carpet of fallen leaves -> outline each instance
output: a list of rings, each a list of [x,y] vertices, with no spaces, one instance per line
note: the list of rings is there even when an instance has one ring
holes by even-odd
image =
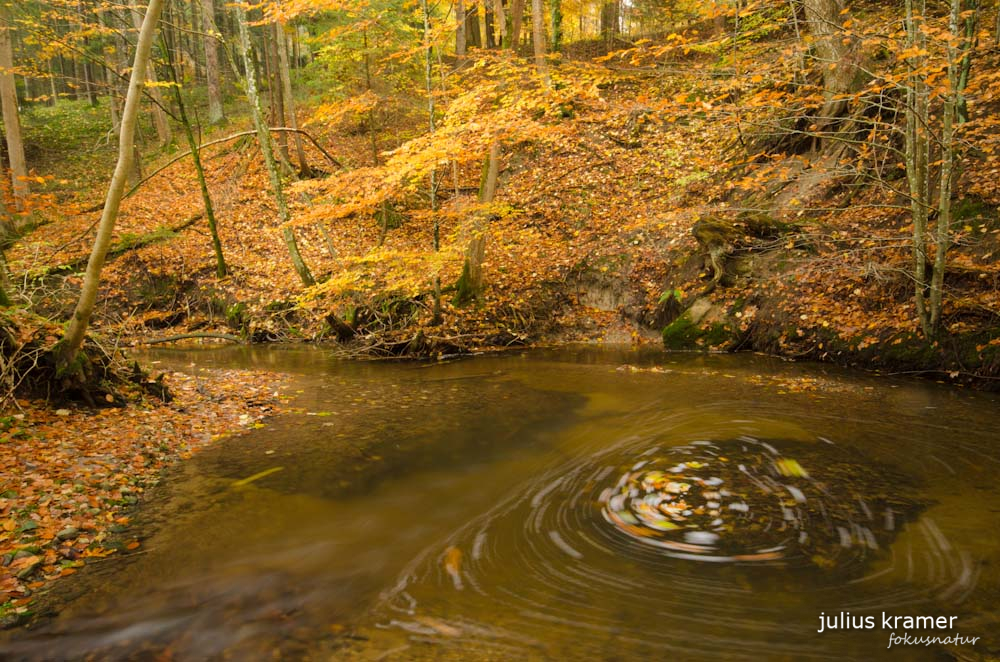
[[[18,412],[0,419],[5,431],[0,434],[0,602],[9,617],[26,610],[31,594],[54,579],[74,573],[82,565],[123,550],[138,549],[139,541],[121,539],[129,520],[129,508],[142,499],[143,492],[157,482],[161,471],[180,458],[187,457],[221,436],[262,425],[261,421],[278,410],[282,375],[276,373],[214,370],[191,373],[170,372],[164,377],[174,397],[170,403],[149,400],[124,407],[93,410],[72,408],[55,409],[41,401],[18,401]]]

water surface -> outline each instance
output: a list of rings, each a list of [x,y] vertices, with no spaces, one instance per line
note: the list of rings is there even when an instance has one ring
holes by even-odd
[[[180,659],[638,659],[940,659],[944,647],[887,648],[889,632],[881,628],[881,615],[958,615],[955,632],[983,637],[977,651],[997,646],[1000,497],[996,484],[1000,417],[995,396],[753,356],[709,356],[584,349],[523,352],[439,364],[338,362],[320,349],[254,349],[156,352],[149,357],[190,371],[243,366],[289,372],[297,411],[270,419],[264,428],[223,440],[174,469],[134,518],[144,538],[141,553],[95,564],[57,587],[59,616],[30,632],[8,632],[0,647],[12,659],[146,659],[158,656]],[[850,505],[852,540],[795,557],[787,545],[762,561],[669,553],[608,520],[607,491],[643,459],[671,458],[692,443],[740,440],[775,440],[819,476],[826,457],[851,457],[829,499],[854,495],[866,503]],[[876,629],[817,632],[820,614],[876,615]],[[797,531],[779,519],[754,535],[784,543]],[[864,516],[869,504],[909,496],[888,523],[882,511]],[[236,482],[269,471],[243,486]]]

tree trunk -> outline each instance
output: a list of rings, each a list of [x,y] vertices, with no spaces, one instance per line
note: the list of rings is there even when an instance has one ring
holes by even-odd
[[[546,52],[544,28],[544,19],[543,0],[532,0],[532,30],[534,57],[536,66],[539,72],[542,75],[546,88],[551,86],[546,60]]]
[[[466,38],[468,47],[479,48],[483,47],[482,35],[480,27],[478,4],[474,2],[466,9]]]
[[[157,76],[152,57],[147,64],[147,80],[151,83],[148,93],[153,101],[152,113],[154,126],[160,146],[169,145],[173,140],[170,126],[163,105],[163,98],[157,83]],[[137,7],[133,6],[130,12],[133,24],[137,31],[141,28],[142,18]]]
[[[504,0],[493,0],[493,3],[498,45],[502,48],[511,48],[508,29],[508,20],[504,4]]]
[[[494,18],[494,12],[490,0],[485,0],[484,13],[485,43],[486,49],[493,49],[497,47],[497,42],[495,37]]]
[[[511,25],[510,36],[511,48],[516,51],[519,47],[523,25],[523,17],[525,4],[525,0],[512,0],[510,12],[511,16]]]
[[[467,53],[466,18],[465,4],[464,0],[456,0],[455,12],[456,16],[456,56],[460,63],[465,57]]]
[[[271,101],[271,122],[273,126],[281,126],[285,121],[285,115],[284,98],[277,52],[276,23],[269,26],[265,26],[262,35],[267,76],[267,86]],[[287,133],[280,133],[277,139],[279,160],[287,173],[292,171],[290,164]]]
[[[846,95],[857,90],[862,83],[863,75],[858,63],[859,51],[857,39],[851,36],[846,36],[842,27],[849,18],[841,0],[803,0],[805,20],[813,39],[816,63],[823,77],[825,103],[818,113],[820,126],[836,122],[844,113],[849,105]]]
[[[12,182],[15,204],[19,211],[23,209],[25,199],[29,192],[26,163],[20,125],[15,82],[13,72],[13,52],[11,34],[13,29],[9,4],[0,2],[0,102],[2,109],[8,157],[11,170]]]
[[[216,274],[219,279],[224,278],[229,272],[225,261],[217,226],[213,203],[210,194],[201,158],[200,147],[192,126],[187,115],[179,80],[172,58],[171,49],[168,45],[165,49],[169,71],[171,76],[173,93],[179,116],[189,147],[198,180],[206,217],[216,259]]]
[[[557,52],[561,50],[562,44],[562,9],[561,0],[550,0],[551,24],[552,51]]]
[[[55,106],[58,102],[58,92],[56,83],[56,79],[54,67],[54,60],[51,58],[48,62],[48,68],[50,91],[51,101],[50,105]]]
[[[268,128],[265,124],[257,89],[257,79],[253,61],[253,54],[245,8],[242,2],[235,3],[236,21],[240,38],[240,48],[246,74],[247,93],[251,108],[251,114],[279,213],[279,220],[282,225],[282,234],[293,265],[303,284],[308,287],[316,283],[299,251],[293,229],[287,225],[290,217],[280,177],[275,160],[273,146]]]
[[[225,121],[220,81],[221,75],[218,57],[218,45],[216,39],[217,31],[214,18],[215,13],[213,0],[201,0],[202,4],[203,44],[205,55],[205,67],[208,104],[208,122],[214,125]]]
[[[485,258],[487,213],[477,212],[474,218],[473,235],[468,245],[462,273],[456,285],[456,293],[454,299],[455,305],[463,305],[479,299],[482,295],[483,281],[483,271],[482,266]],[[494,201],[497,187],[501,149],[499,141],[491,145],[481,178],[479,197],[481,203],[488,204]]]
[[[124,109],[122,113],[117,162],[109,187],[95,240],[87,266],[79,300],[62,341],[58,363],[60,371],[64,374],[80,373],[81,368],[77,358],[83,343],[96,300],[101,271],[112,236],[122,195],[134,155],[133,151],[136,121],[142,97],[142,90],[153,39],[163,4],[163,0],[149,0],[138,38],[134,62]]]
[[[608,44],[612,44],[619,34],[620,12],[620,0],[610,0],[612,1],[602,3],[600,19],[601,36]]]
[[[427,97],[428,123],[429,134],[434,134],[436,129],[435,108],[433,89],[433,49],[430,20],[430,9],[428,5],[428,0],[421,0],[421,5],[423,17],[423,34],[425,50],[425,82]],[[437,212],[437,189],[438,185],[436,170],[432,170],[429,177],[429,196],[433,221],[433,247],[435,252],[440,251],[440,227]],[[431,324],[435,326],[441,324],[441,294],[440,275],[435,273],[434,284],[434,293],[435,297]]]
[[[928,339],[932,334],[929,317],[926,310],[926,232],[929,210],[928,175],[929,147],[928,127],[924,124],[928,118],[928,91],[920,70],[924,68],[925,55],[915,55],[907,60],[909,71],[906,93],[907,99],[906,111],[905,150],[906,170],[910,194],[911,212],[913,223],[912,246],[913,250],[915,307],[922,332]],[[922,26],[925,6],[921,0],[920,7],[914,7],[915,0],[905,0],[906,24],[906,43],[909,50],[920,52],[925,42]],[[917,9],[920,10],[918,23]]]
[[[287,41],[282,24],[274,23],[276,42],[275,46],[278,57],[278,68],[284,99],[283,107],[287,118],[287,126],[293,129],[298,129],[291,79],[287,45]],[[293,136],[299,168],[299,173],[303,176],[311,176],[312,172],[306,158],[301,134],[295,132]]]

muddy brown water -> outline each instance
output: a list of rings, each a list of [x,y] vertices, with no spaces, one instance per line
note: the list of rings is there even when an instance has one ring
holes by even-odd
[[[511,353],[439,364],[340,362],[321,349],[159,350],[146,358],[189,371],[246,366],[288,372],[297,412],[274,417],[262,428],[222,440],[171,471],[134,515],[142,553],[99,562],[60,582],[48,601],[58,615],[0,636],[0,659],[303,659],[318,660],[683,659],[687,660],[964,659],[1000,648],[1000,488],[1000,410],[994,395],[754,356],[708,356],[586,348]],[[712,502],[755,503],[718,487],[710,465],[720,453],[740,467],[779,467],[762,479],[779,492],[766,519]],[[979,636],[977,645],[888,646],[890,631],[882,628],[882,614],[956,616],[954,628],[916,634]],[[608,498],[620,494],[622,517],[662,508],[641,523],[661,528],[667,511],[682,528],[676,544],[653,546],[630,524],[608,520]],[[818,631],[821,615],[874,616],[874,628]],[[726,556],[711,553],[714,537],[739,536],[744,525],[754,549]],[[668,472],[694,447],[700,462],[676,470],[677,480],[642,474],[642,461]],[[694,500],[682,481],[705,494],[697,517],[676,514]],[[824,474],[825,457],[848,458],[826,482],[802,482]],[[795,558],[792,543],[806,532],[809,541],[807,558]],[[696,519],[713,527],[711,533],[683,529]],[[793,508],[809,509],[809,521],[795,519]],[[762,478],[750,476],[740,489],[751,490]],[[781,439],[761,456],[757,444]],[[693,540],[709,553],[687,553]]]

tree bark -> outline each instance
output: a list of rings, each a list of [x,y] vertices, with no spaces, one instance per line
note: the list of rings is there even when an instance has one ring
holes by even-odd
[[[154,64],[151,57],[147,65],[147,80],[152,84],[148,92],[153,101],[152,109],[153,121],[159,143],[162,147],[168,145],[172,142],[172,132],[165,112],[163,108],[163,97],[157,84],[157,76]],[[133,6],[130,12],[134,26],[137,31],[141,28],[142,18],[137,7]]]
[[[16,206],[19,211],[23,209],[25,200],[29,192],[26,163],[20,125],[15,82],[13,72],[13,52],[11,34],[13,24],[11,19],[10,6],[0,1],[0,102],[3,116],[8,157],[11,169],[12,185]]]
[[[428,126],[429,133],[433,135],[436,129],[435,108],[433,89],[433,49],[430,20],[430,9],[428,5],[428,0],[421,0],[421,5],[423,17],[423,35],[425,43],[425,83],[427,96]],[[440,227],[437,215],[437,170],[432,170],[429,177],[429,195],[431,210],[433,217],[433,247],[435,252],[440,251]],[[431,325],[439,325],[442,319],[440,274],[435,274],[434,283],[434,293],[435,297]]]
[[[305,286],[312,286],[315,281],[298,248],[294,232],[288,225],[290,217],[280,177],[275,159],[273,145],[268,128],[265,124],[257,89],[257,79],[253,61],[253,53],[247,21],[245,6],[240,2],[235,3],[236,21],[240,38],[240,48],[246,74],[247,93],[251,108],[251,114],[277,206],[284,241],[294,268]]]
[[[297,131],[298,127],[293,95],[286,37],[282,24],[276,22],[274,26],[275,32],[275,46],[278,57],[278,68],[284,99],[283,107],[287,118],[287,126]],[[297,159],[299,163],[299,173],[304,176],[311,176],[311,170],[306,157],[301,134],[293,133]]]
[[[480,27],[478,4],[474,2],[466,8],[466,38],[468,47],[479,48],[483,47],[482,35]]]
[[[535,63],[538,70],[542,76],[546,87],[551,86],[546,60],[546,52],[544,28],[544,19],[543,0],[532,0],[532,26],[533,46]]]
[[[491,0],[484,0],[485,4],[484,11],[485,45],[487,49],[493,49],[498,46],[495,34],[494,15]]]
[[[221,123],[225,120],[220,81],[221,75],[218,57],[218,45],[216,39],[217,31],[214,20],[215,12],[213,0],[201,0],[202,4],[203,44],[205,55],[205,67],[208,104],[208,122],[213,125]]]
[[[610,44],[618,37],[620,28],[619,24],[620,20],[620,0],[612,0],[602,3],[600,19],[601,37]]]
[[[279,125],[285,122],[284,94],[279,71],[280,67],[278,60],[276,32],[277,28],[276,23],[264,27],[262,36],[264,49],[263,54],[266,66],[267,87],[271,102],[271,125]],[[287,134],[279,134],[277,141],[279,161],[287,174],[292,172],[290,164]]]
[[[58,366],[63,374],[81,372],[77,358],[83,343],[96,300],[101,271],[117,218],[119,205],[134,155],[133,151],[136,121],[142,97],[142,89],[146,74],[146,68],[156,28],[163,5],[163,0],[149,0],[139,33],[133,67],[121,121],[117,162],[109,187],[97,234],[86,269],[80,297],[61,344]]]
[[[845,95],[859,89],[862,74],[857,60],[859,52],[857,39],[845,34],[842,26],[849,17],[845,9],[843,0],[803,0],[804,11],[806,23],[815,43],[815,59],[823,77],[825,102],[818,115],[822,124],[834,121],[844,113],[848,105]]]
[[[466,18],[465,4],[464,0],[456,0],[455,12],[456,14],[456,56],[460,62],[464,59],[467,53]]]
[[[502,48],[511,48],[508,27],[508,20],[504,4],[504,0],[493,0],[494,13],[498,45]]]
[[[562,44],[562,5],[561,0],[550,0],[551,26],[551,33],[552,43],[551,48],[553,52],[557,52],[561,50]]]
[[[171,55],[171,50],[168,46],[165,50],[172,83],[173,93],[179,116],[190,150],[198,181],[210,234],[216,259],[216,274],[219,279],[224,278],[228,273],[228,268],[225,261],[215,215],[213,203],[210,194],[205,173],[201,159],[201,150],[188,117],[180,86],[180,82]]]
[[[512,0],[510,12],[511,16],[511,26],[510,35],[511,49],[516,51],[519,47],[523,25],[523,17],[525,4],[525,0]]]
[[[455,305],[464,305],[480,298],[482,294],[483,282],[483,263],[485,259],[487,214],[479,211],[474,218],[473,235],[467,248],[462,273],[456,285],[456,293],[454,299]],[[501,150],[499,141],[491,145],[483,170],[480,186],[479,198],[481,203],[488,204],[494,201],[497,188]]]

